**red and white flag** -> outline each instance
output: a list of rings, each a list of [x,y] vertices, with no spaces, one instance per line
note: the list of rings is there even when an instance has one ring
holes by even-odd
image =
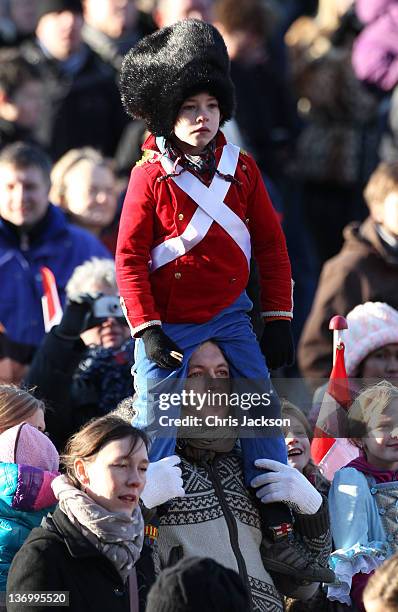
[[[324,396],[314,432],[314,436],[311,446],[311,454],[314,461],[321,467],[324,474],[330,481],[333,477],[335,472],[358,456],[359,452],[357,448],[348,442],[344,437],[347,412],[352,403],[352,399],[344,360],[345,345],[341,342],[336,348],[335,362],[331,373],[327,389]]]
[[[42,306],[45,330],[47,334],[52,328],[54,326],[59,324],[62,318],[63,313],[57,289],[56,282],[53,272],[47,267],[43,267],[40,269],[44,293],[42,297]]]

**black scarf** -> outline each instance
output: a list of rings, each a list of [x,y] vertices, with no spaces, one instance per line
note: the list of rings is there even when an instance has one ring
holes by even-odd
[[[174,164],[173,171],[160,178],[166,180],[174,176],[179,176],[185,170],[189,171],[205,184],[208,185],[216,174],[225,180],[237,184],[241,184],[238,180],[230,174],[226,175],[222,173],[217,169],[217,165],[215,153],[216,144],[214,138],[199,155],[186,155],[175,143],[168,139],[165,143],[165,149],[164,153]],[[178,172],[175,170],[179,164],[183,169]]]

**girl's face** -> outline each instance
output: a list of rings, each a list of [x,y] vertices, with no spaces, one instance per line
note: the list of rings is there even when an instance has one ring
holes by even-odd
[[[133,441],[131,437],[127,437],[110,442],[100,450],[92,461],[86,461],[78,458],[75,462],[75,468],[76,474],[88,495],[97,503],[111,512],[118,512],[131,516],[138,503],[146,482],[146,473],[149,462],[146,448],[144,443],[140,441],[131,453]]]
[[[392,343],[384,346],[369,354],[362,363],[362,378],[377,378],[389,380],[398,378],[398,343]]]
[[[31,416],[23,420],[27,423],[38,429],[40,431],[44,433],[45,431],[45,422],[44,413],[42,409],[38,408]]]
[[[381,415],[374,416],[368,423],[368,432],[367,437],[362,439],[363,450],[365,451],[367,461],[372,465],[379,469],[394,470],[398,470],[398,399],[394,399]]]
[[[89,161],[82,161],[70,170],[66,176],[65,181],[65,202],[67,210],[74,216],[77,222],[89,228],[104,228],[111,224],[116,214],[117,202],[115,187],[115,180],[112,172],[108,167],[100,165],[96,165]]]
[[[285,441],[288,453],[288,461],[291,466],[302,472],[310,460],[310,441],[303,425],[297,418],[290,416],[290,425],[285,432]]]
[[[206,93],[200,93],[185,100],[179,111],[174,128],[174,133],[177,138],[179,146],[184,153],[195,155],[201,153],[206,146],[215,136],[219,128],[220,120],[220,111],[217,99]]]

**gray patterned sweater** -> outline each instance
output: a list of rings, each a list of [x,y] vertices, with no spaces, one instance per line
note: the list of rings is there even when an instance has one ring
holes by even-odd
[[[172,499],[166,511],[160,518],[155,564],[160,569],[172,565],[181,558],[189,555],[208,556],[225,566],[233,569],[239,573],[251,592],[252,604],[251,612],[281,612],[283,608],[282,599],[262,561],[261,549],[263,540],[259,514],[255,500],[245,485],[240,454],[235,451],[225,455],[218,455],[215,460],[198,464],[182,459],[181,467],[186,497]],[[295,531],[306,547],[309,555],[325,566],[331,550],[331,540],[326,498],[319,511],[314,515],[295,515]],[[297,594],[302,600],[311,597],[318,585],[297,586]],[[292,579],[289,579],[289,590],[292,595]]]

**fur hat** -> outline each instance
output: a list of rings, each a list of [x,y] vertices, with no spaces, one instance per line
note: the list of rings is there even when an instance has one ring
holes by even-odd
[[[348,376],[353,377],[357,374],[358,368],[364,359],[372,352],[388,344],[394,343],[398,343],[398,311],[385,303],[379,302],[366,302],[355,307],[347,316],[348,329],[344,338],[346,347],[345,354],[345,363]]]
[[[218,99],[223,123],[232,117],[234,106],[234,88],[230,76],[230,62],[223,38],[215,27],[199,20],[188,19],[162,29],[144,38],[128,52],[123,61],[119,84],[123,104],[128,114],[135,118],[144,119],[149,130],[155,135],[167,137],[172,131],[180,108],[185,99],[198,93],[207,92]]]

